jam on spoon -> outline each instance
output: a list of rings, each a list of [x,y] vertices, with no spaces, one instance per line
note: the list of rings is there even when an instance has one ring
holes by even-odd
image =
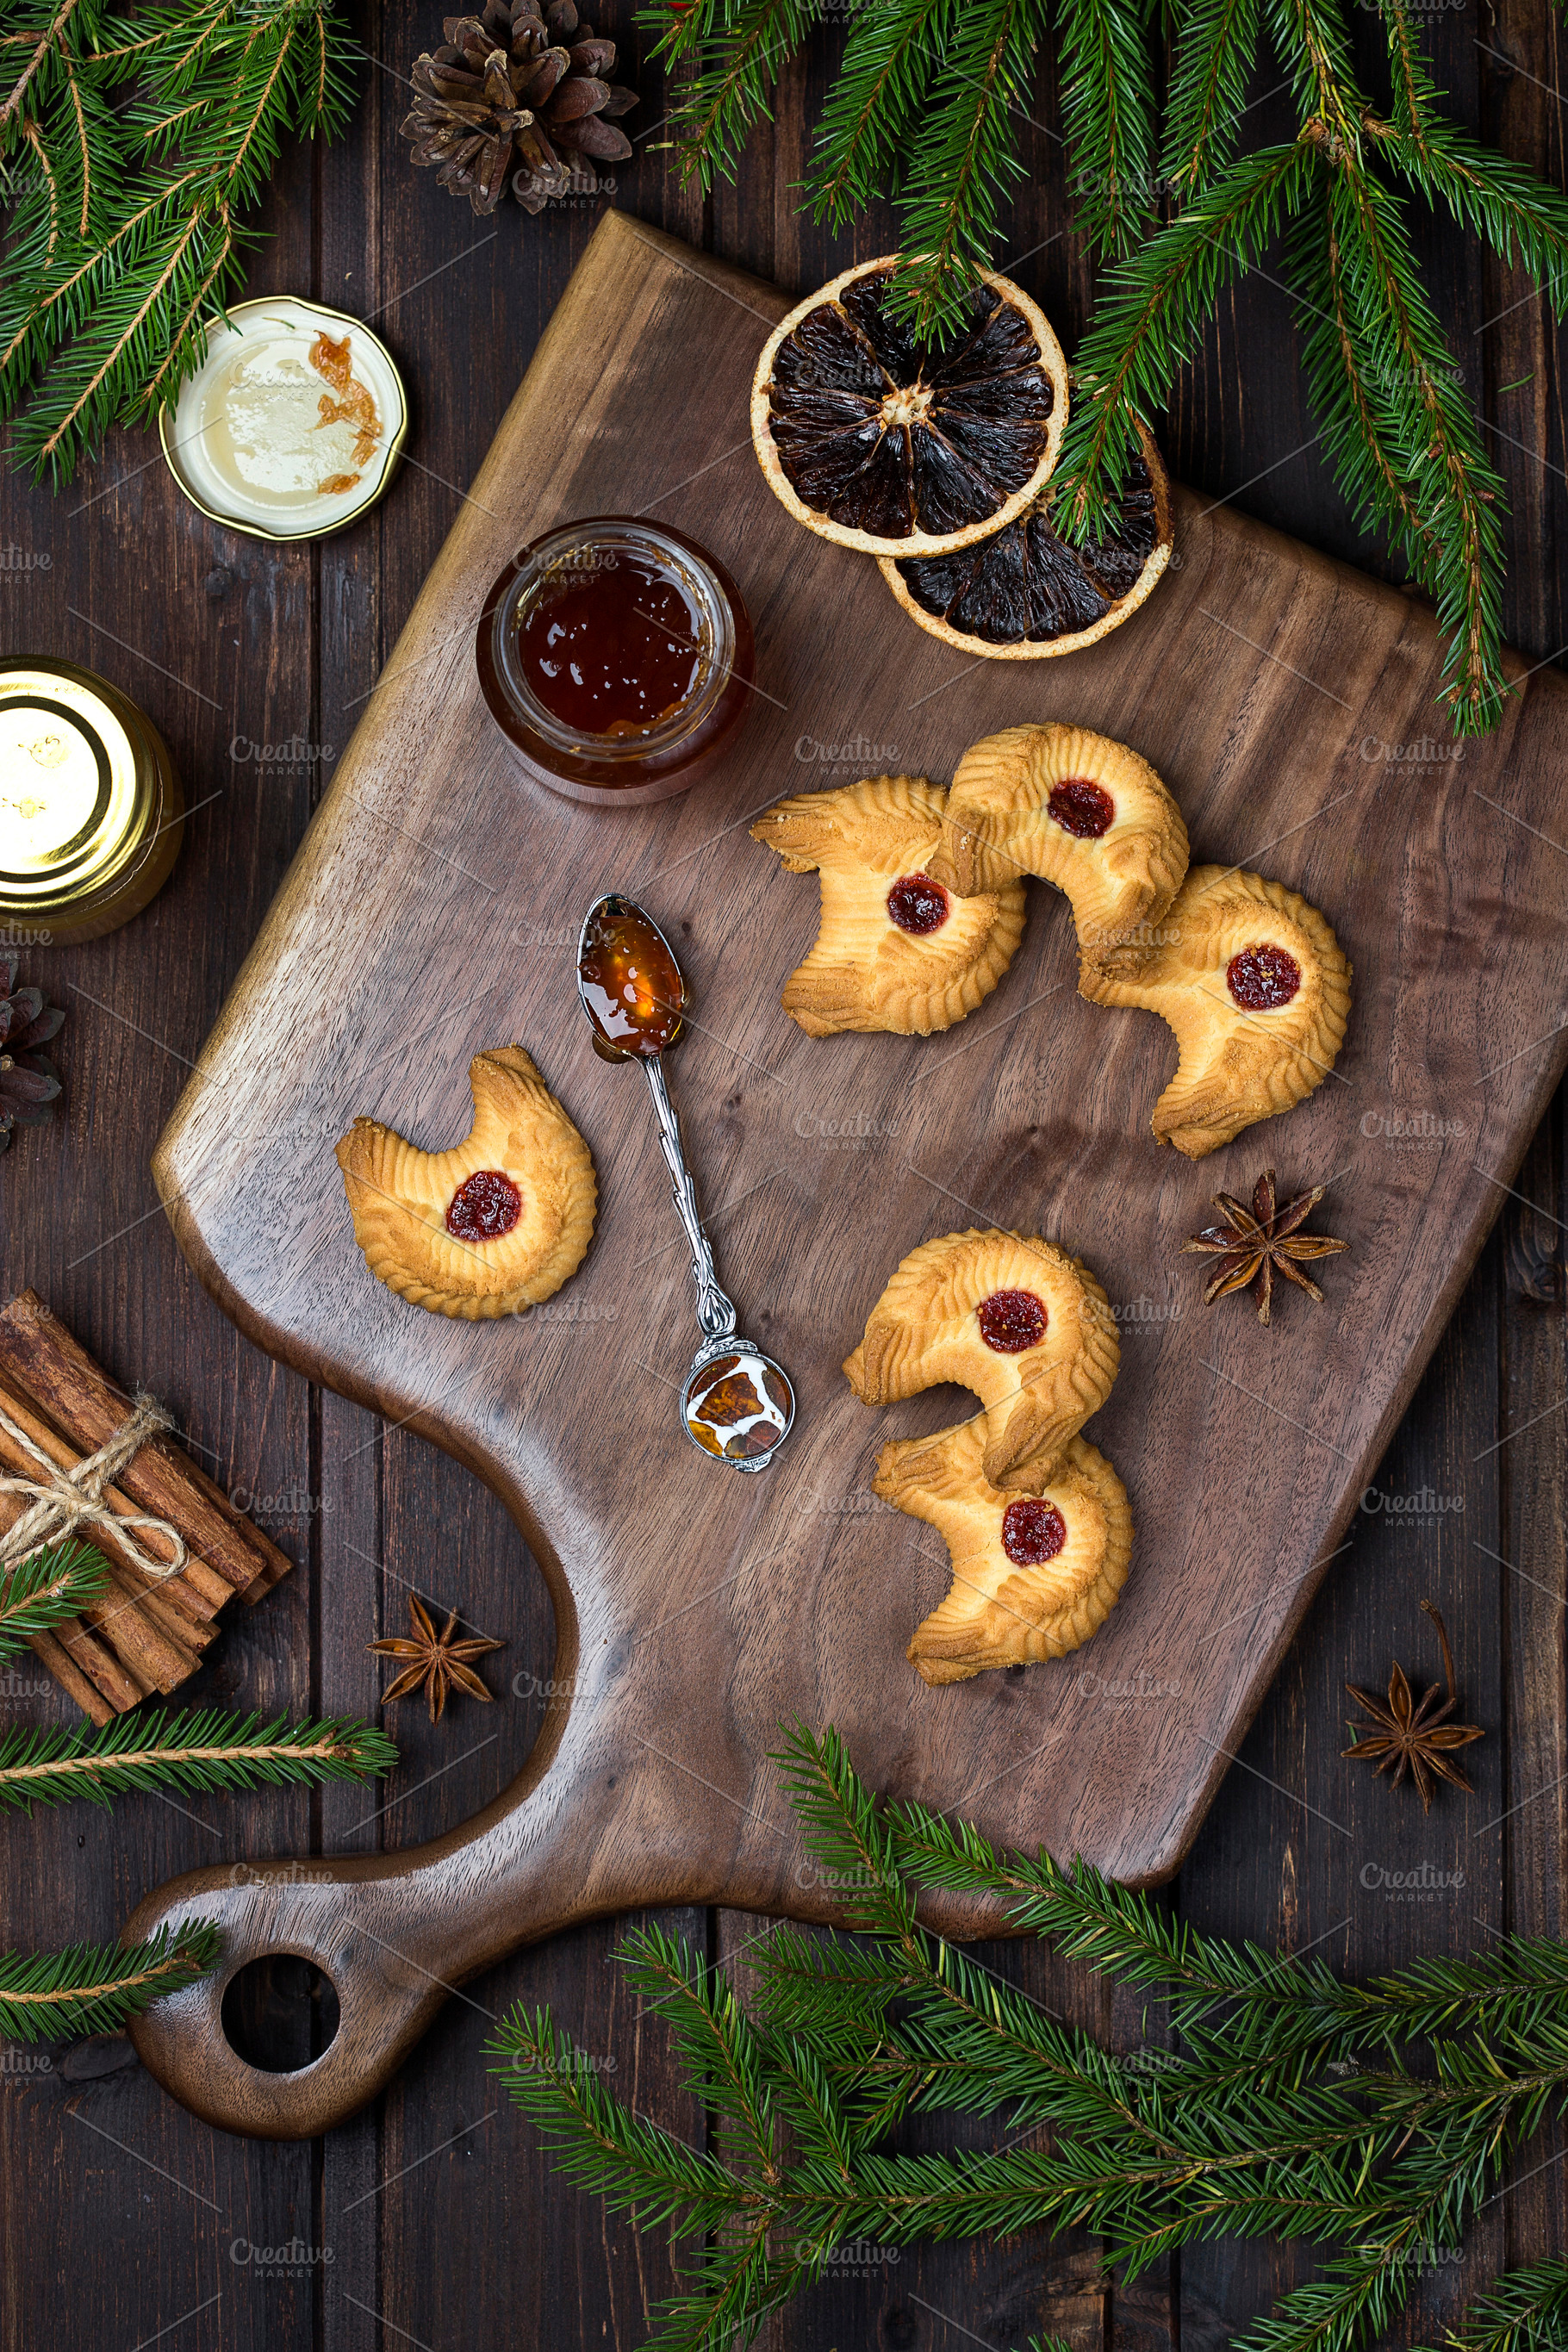
[[[679,1039],[686,999],[683,978],[662,933],[634,901],[612,894],[591,908],[580,940],[578,971],[580,995],[593,1026],[595,1049],[605,1059],[621,1060],[636,1055],[655,1057]]]

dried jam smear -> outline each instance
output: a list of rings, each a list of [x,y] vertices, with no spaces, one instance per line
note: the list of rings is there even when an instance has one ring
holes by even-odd
[[[958,341],[938,353],[883,309],[890,270],[858,278],[838,299],[809,313],[780,346],[773,362],[769,394],[771,432],[784,474],[801,500],[837,524],[895,541],[915,533],[948,534],[984,520],[1030,480],[1047,449],[1055,390],[1023,314],[986,287],[973,290]]]
[[[887,893],[887,909],[890,919],[899,929],[914,936],[929,935],[940,929],[948,919],[951,902],[945,887],[921,874],[900,877]]]
[[[1270,943],[1242,950],[1229,962],[1226,978],[1234,1001],[1246,1011],[1276,1010],[1290,1003],[1300,990],[1301,976],[1298,963],[1287,951]]]
[[[1051,530],[1044,498],[993,536],[950,554],[900,559],[897,569],[913,602],[958,633],[989,644],[1052,640],[1090,628],[1135,586],[1158,541],[1156,501],[1149,466],[1140,455],[1131,461],[1120,495],[1121,521],[1116,530],[1080,548],[1068,547]]]
[[[1003,1518],[1002,1543],[1007,1557],[1016,1564],[1026,1566],[1039,1565],[1056,1557],[1065,1545],[1067,1529],[1059,1510],[1041,1498],[1026,1497],[1009,1503]]]
[[[1047,804],[1049,816],[1064,830],[1077,838],[1094,839],[1102,837],[1115,819],[1115,803],[1110,794],[1091,780],[1068,779],[1051,789]]]
[[[1043,1302],[1034,1294],[1022,1289],[1005,1289],[990,1295],[980,1302],[976,1311],[983,1341],[995,1352],[1018,1354],[1038,1343],[1047,1329],[1047,1313]]]
[[[521,1197],[518,1187],[502,1171],[480,1170],[469,1176],[456,1192],[446,1212],[446,1228],[456,1239],[471,1244],[500,1238],[511,1231],[521,1214]]]

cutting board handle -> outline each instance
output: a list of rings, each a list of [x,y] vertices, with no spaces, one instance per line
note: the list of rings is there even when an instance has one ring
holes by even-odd
[[[205,2121],[229,2131],[278,2138],[311,2137],[346,2119],[377,2094],[460,1983],[522,1944],[549,1935],[605,1904],[584,1896],[582,1873],[563,1869],[554,1850],[563,1810],[538,1789],[539,1767],[531,1768],[460,1832],[396,1855],[209,1867],[172,1880],[147,1896],[125,1926],[129,1944],[197,1919],[216,1922],[222,1937],[219,1960],[212,1975],[154,2004],[128,2029],[142,2062],[160,2084]],[[221,2018],[225,1994],[238,1972],[252,1961],[281,1954],[313,1963],[331,1983],[339,2004],[339,2028],[323,2053],[296,2072],[270,2073],[249,2063],[230,2043]]]

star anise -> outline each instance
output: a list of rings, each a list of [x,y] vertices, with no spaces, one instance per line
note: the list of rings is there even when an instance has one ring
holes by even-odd
[[[1372,1719],[1370,1727],[1347,1721],[1353,1743],[1341,1754],[1370,1762],[1379,1775],[1392,1764],[1391,1786],[1397,1786],[1408,1768],[1427,1813],[1438,1777],[1469,1793],[1473,1786],[1458,1765],[1449,1760],[1453,1751],[1486,1736],[1482,1727],[1448,1720],[1458,1704],[1451,1648],[1442,1616],[1434,1604],[1425,1599],[1420,1605],[1436,1624],[1441,1643],[1447,1691],[1446,1700],[1436,1683],[1415,1701],[1406,1675],[1396,1662],[1392,1668],[1386,1701],[1348,1682],[1344,1687]]]
[[[1226,1221],[1224,1226],[1210,1226],[1184,1244],[1182,1254],[1205,1253],[1219,1260],[1203,1295],[1206,1304],[1255,1282],[1259,1322],[1268,1325],[1274,1275],[1276,1271],[1321,1303],[1324,1295],[1315,1281],[1300,1271],[1298,1261],[1313,1259],[1344,1251],[1350,1245],[1342,1240],[1302,1234],[1299,1230],[1328,1188],[1321,1185],[1289,1202],[1282,1210],[1277,1206],[1275,1171],[1269,1168],[1256,1181],[1251,1211],[1226,1192],[1214,1196],[1213,1202]]]
[[[442,1715],[449,1687],[459,1689],[487,1703],[494,1697],[467,1662],[504,1644],[481,1636],[452,1641],[458,1612],[454,1608],[438,1635],[433,1619],[416,1597],[411,1596],[409,1605],[414,1637],[387,1637],[367,1645],[371,1653],[409,1661],[383,1695],[384,1706],[426,1688],[432,1724]]]

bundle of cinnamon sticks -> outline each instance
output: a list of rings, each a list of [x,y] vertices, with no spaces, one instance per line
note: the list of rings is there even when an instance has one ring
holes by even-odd
[[[30,1644],[56,1681],[100,1727],[153,1692],[167,1695],[195,1670],[216,1634],[218,1612],[237,1592],[254,1604],[293,1563],[166,1434],[152,1437],[121,1470],[101,1498],[115,1519],[163,1521],[182,1538],[189,1555],[177,1573],[157,1577],[100,1521],[82,1534],[108,1560],[110,1580],[80,1618],[33,1637]],[[0,1313],[0,1410],[60,1472],[70,1474],[125,1424],[132,1403],[34,1293],[26,1290]],[[0,1472],[37,1481],[44,1475],[37,1459],[0,1424]],[[143,1523],[135,1537],[149,1557],[173,1560],[177,1548]],[[0,1537],[14,1527],[27,1507],[26,1497],[0,1491]]]

